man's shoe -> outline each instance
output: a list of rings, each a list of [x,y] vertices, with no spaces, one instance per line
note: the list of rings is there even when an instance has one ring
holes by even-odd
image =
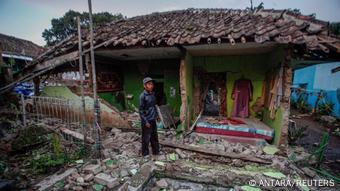
[[[143,157],[143,162],[147,162],[150,161],[150,156],[148,155],[144,156]]]

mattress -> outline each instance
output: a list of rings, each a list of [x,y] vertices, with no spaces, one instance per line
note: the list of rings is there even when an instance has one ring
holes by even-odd
[[[272,140],[274,136],[274,129],[267,126],[262,122],[247,118],[228,118],[218,119],[217,116],[214,120],[212,117],[202,116],[197,122],[195,131],[199,133],[215,134],[224,135],[235,136],[246,137],[259,138],[267,140]]]

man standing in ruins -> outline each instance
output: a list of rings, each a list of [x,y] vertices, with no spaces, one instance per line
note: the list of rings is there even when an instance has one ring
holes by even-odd
[[[142,132],[142,154],[145,160],[149,160],[150,159],[149,152],[149,143],[151,143],[152,150],[152,154],[154,155],[158,155],[159,153],[159,143],[158,139],[157,130],[156,120],[158,116],[156,108],[156,99],[155,94],[153,91],[154,85],[154,81],[151,77],[147,77],[143,79],[143,82],[144,90],[140,95],[140,100],[139,112],[141,120]]]

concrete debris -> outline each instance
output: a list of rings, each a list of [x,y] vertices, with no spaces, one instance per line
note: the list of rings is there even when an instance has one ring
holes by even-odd
[[[100,173],[98,174],[94,177],[94,181],[98,183],[99,184],[101,184],[107,186],[109,188],[113,188],[119,185],[119,180],[116,178],[114,178],[110,175],[104,173]]]
[[[320,120],[328,124],[331,124],[335,123],[337,119],[335,117],[327,115],[322,115],[320,118]]]
[[[85,181],[83,177],[79,177],[75,180],[79,183],[84,183]]]
[[[102,169],[100,165],[98,164],[90,164],[84,167],[84,171],[89,173],[96,174],[97,174],[102,171]]]
[[[123,132],[113,127],[107,136],[102,142],[107,154],[106,159],[87,162],[79,165],[83,168],[76,169],[67,175],[63,188],[66,190],[114,190],[126,191],[143,190],[159,190],[163,189],[170,190],[227,190],[231,188],[241,190],[242,185],[247,185],[250,179],[258,180],[256,181],[275,179],[285,180],[291,177],[299,177],[300,179],[316,177],[314,172],[307,168],[301,170],[288,161],[286,157],[264,151],[264,147],[235,143],[231,143],[217,137],[212,138],[199,136],[193,133],[182,139],[168,137],[164,134],[160,134],[160,140],[171,142],[175,145],[181,145],[181,147],[171,147],[164,145],[160,155],[151,157],[155,160],[144,161],[139,153],[141,145],[140,142],[140,136],[134,132]],[[295,158],[305,154],[304,149],[296,148],[291,153],[295,154]],[[282,190],[282,187],[277,188],[268,186],[264,186],[263,190]],[[212,155],[206,154],[204,152],[217,154],[221,155]],[[155,174],[159,175],[160,179],[156,178]],[[237,157],[239,158],[230,158],[230,156]],[[249,158],[253,158],[250,160],[245,160]],[[310,191],[314,189],[309,187]]]
[[[94,179],[94,175],[92,174],[88,174],[84,176],[84,181],[88,182],[93,180]]]
[[[67,170],[64,173],[60,174],[55,174],[51,176],[46,178],[35,186],[38,187],[38,190],[41,191],[49,190],[53,185],[69,176],[77,171],[75,168],[71,168]]]
[[[307,167],[303,167],[305,168],[302,168],[302,171],[308,176],[312,178],[316,176],[317,175],[316,172]]]
[[[156,182],[156,186],[158,186],[160,188],[167,188],[168,186],[168,184],[166,180],[164,179],[162,179]]]

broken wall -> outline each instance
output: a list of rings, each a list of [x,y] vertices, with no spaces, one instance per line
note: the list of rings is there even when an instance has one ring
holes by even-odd
[[[119,112],[110,106],[104,103],[100,103],[101,115],[101,122],[102,126],[107,127],[129,128],[130,127],[127,121],[121,117]],[[41,96],[62,98],[72,100],[75,105],[74,106],[75,110],[80,112],[82,112],[78,109],[81,108],[82,101],[81,103],[81,97],[76,94],[75,94],[66,86],[45,86],[41,95]],[[85,97],[86,108],[87,118],[87,122],[92,121],[93,121],[93,108],[94,102],[92,97],[86,96]]]

